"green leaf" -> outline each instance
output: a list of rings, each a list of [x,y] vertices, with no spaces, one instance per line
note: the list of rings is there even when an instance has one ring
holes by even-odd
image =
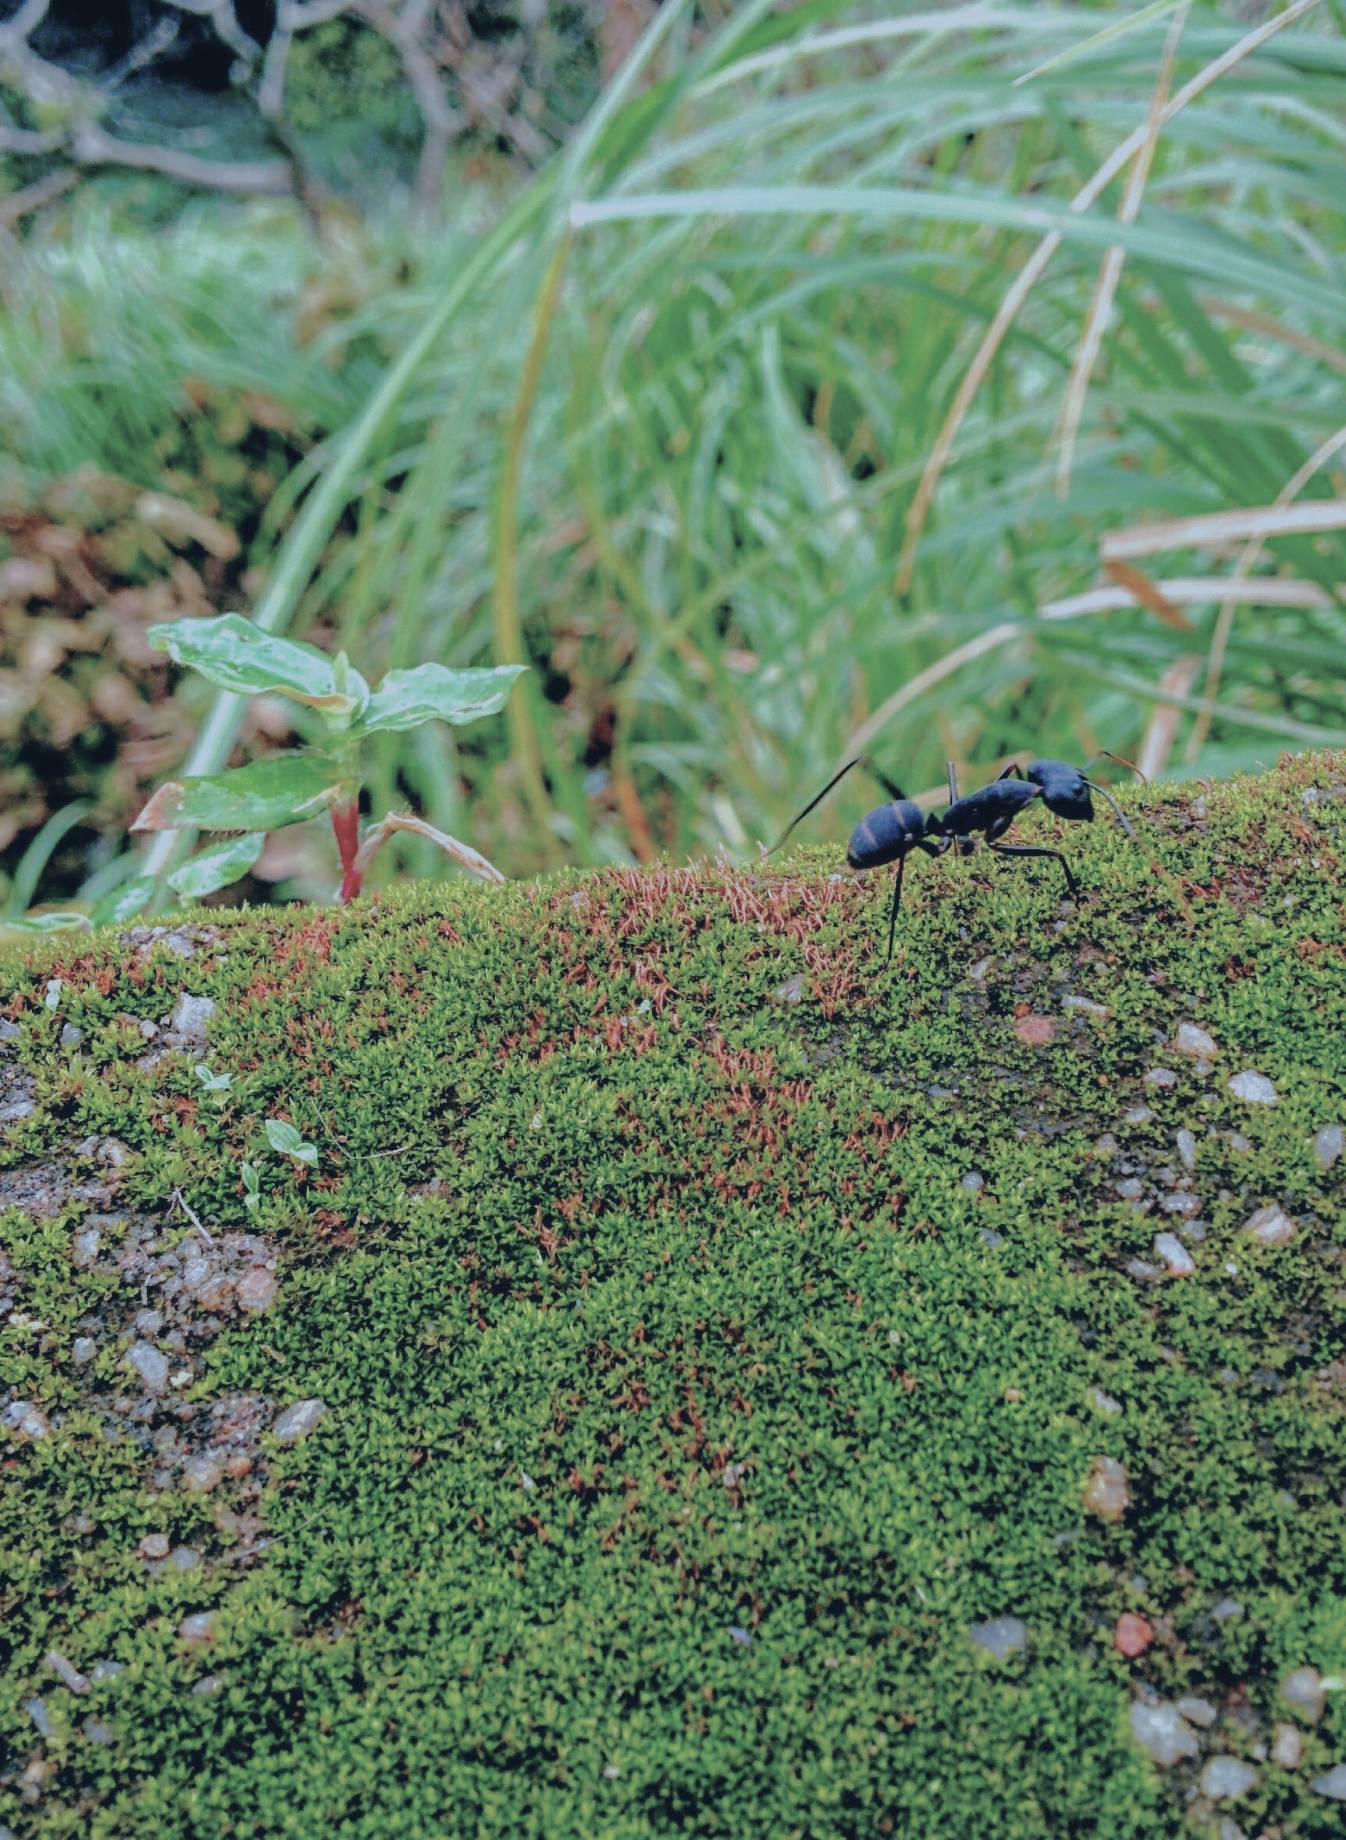
[[[269,1143],[274,1151],[307,1163],[317,1164],[317,1150],[313,1144],[305,1142],[295,1127],[281,1120],[267,1119],[264,1124]]]
[[[0,919],[0,931],[27,934],[43,934],[71,930],[89,930],[92,923],[87,915],[71,911],[55,911],[33,916]]]
[[[169,886],[184,898],[199,899],[236,881],[256,863],[265,845],[265,832],[251,831],[228,839],[201,852],[168,878]]]
[[[431,662],[410,669],[389,672],[371,697],[356,733],[410,729],[435,720],[461,725],[500,711],[518,677],[528,667],[509,665],[486,669],[453,670]]]
[[[170,781],[158,789],[131,827],[133,831],[157,831],[185,827],[225,831],[270,831],[311,818],[344,798],[354,797],[354,787],[342,784],[337,763],[324,755],[295,753],[267,758],[224,773]]]
[[[122,922],[133,918],[144,910],[153,899],[156,889],[155,879],[151,877],[139,877],[128,881],[112,890],[94,905],[90,917],[92,925],[96,927]]]
[[[345,689],[339,688],[335,661],[312,645],[275,637],[241,615],[229,614],[205,618],[191,618],[149,627],[148,640],[154,648],[167,652],[175,662],[193,668],[218,687],[244,695],[279,694],[333,714],[350,715],[362,711],[369,699],[369,687],[358,672],[345,668]]]

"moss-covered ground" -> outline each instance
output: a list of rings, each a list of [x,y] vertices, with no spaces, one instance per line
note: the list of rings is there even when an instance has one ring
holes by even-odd
[[[1346,1757],[1346,1221],[1334,1126],[1346,1124],[1346,757],[1316,755],[1234,783],[1124,794],[1139,840],[1030,814],[1018,831],[1071,853],[1083,895],[1065,904],[1055,864],[917,859],[893,966],[884,968],[888,882],[841,875],[835,845],[764,867],[616,871],[500,890],[413,887],[346,911],[201,912],[169,930],[55,942],[0,967],[0,1361],[6,1444],[0,1500],[0,1825],[40,1836],[476,1836],[989,1837],[1340,1836],[1346,1804],[1322,1788]],[[1178,1762],[1161,1767],[1136,1740],[1133,1707],[1189,1700]],[[313,1167],[271,1150],[265,1121],[289,1120],[318,1153]],[[244,1209],[243,1161],[260,1171],[261,1207]]]

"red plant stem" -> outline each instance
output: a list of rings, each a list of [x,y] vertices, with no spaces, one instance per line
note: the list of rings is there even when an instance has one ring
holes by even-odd
[[[343,877],[337,898],[341,905],[351,901],[361,893],[364,873],[357,867],[357,855],[359,843],[359,808],[357,799],[344,807],[332,809],[331,822],[336,839],[343,871]]]

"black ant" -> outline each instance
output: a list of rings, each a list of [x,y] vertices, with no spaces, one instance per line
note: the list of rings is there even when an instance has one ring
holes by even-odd
[[[854,766],[863,765],[889,795],[889,802],[866,814],[853,828],[847,850],[847,865],[861,873],[897,862],[886,959],[891,962],[906,858],[915,849],[937,858],[956,843],[962,854],[972,851],[975,833],[983,833],[989,849],[1009,857],[1052,857],[1061,864],[1070,897],[1078,897],[1078,887],[1064,855],[1052,849],[1008,844],[999,841],[1022,810],[1039,797],[1054,814],[1071,821],[1093,821],[1092,792],[1098,792],[1112,808],[1128,838],[1135,832],[1111,794],[1087,778],[1087,773],[1058,760],[1032,760],[1026,770],[1011,762],[994,782],[960,798],[953,762],[947,762],[950,804],[944,815],[926,814],[864,754],[849,761],[791,823],[767,854],[780,849],[796,827]],[[1101,754],[1126,766],[1132,764],[1102,749]]]

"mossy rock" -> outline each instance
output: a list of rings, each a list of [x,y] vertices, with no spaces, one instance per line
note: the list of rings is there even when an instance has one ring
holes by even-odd
[[[0,1153],[5,1457],[0,1819],[15,1835],[192,1836],[927,1837],[1260,1835],[1329,1840],[1345,1817],[1329,1773],[1346,1762],[1346,1222],[1336,1128],[1346,1124],[1345,756],[1315,755],[1238,782],[1124,794],[1139,838],[1029,815],[1020,831],[1070,852],[1083,892],[1067,905],[1055,864],[919,859],[909,877],[898,955],[885,967],[886,879],[839,876],[834,846],[777,866],[623,870],[496,890],[414,886],[346,911],[201,912],[171,927],[48,944],[3,966]],[[1175,1732],[1192,1755],[1160,1768],[1132,1735],[1135,1705],[1205,1700]],[[283,1119],[317,1150],[315,1165],[272,1151],[265,1122]],[[1252,1766],[1238,1799],[1213,1801],[1221,1755]],[[244,1208],[243,1162],[260,1170],[261,1207]]]

